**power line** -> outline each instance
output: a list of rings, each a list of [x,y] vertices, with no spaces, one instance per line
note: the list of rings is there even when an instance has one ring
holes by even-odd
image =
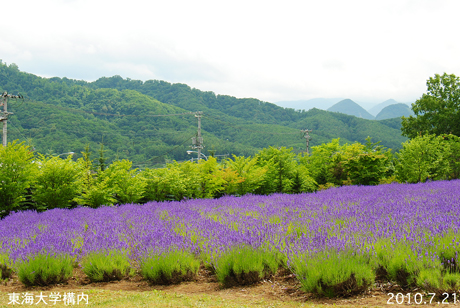
[[[264,134],[281,135],[289,135],[298,134],[293,132],[291,133],[283,133],[264,131],[258,131],[250,129],[240,126],[236,126],[225,121],[215,118],[208,116],[204,116],[208,119],[216,121],[224,124],[238,130],[244,130],[256,133]]]
[[[150,159],[140,163],[136,164],[137,165],[144,164],[148,162],[153,161],[170,153],[178,148],[184,144],[196,135],[193,135],[191,136],[183,141],[183,142],[172,149],[160,155],[158,155]]]

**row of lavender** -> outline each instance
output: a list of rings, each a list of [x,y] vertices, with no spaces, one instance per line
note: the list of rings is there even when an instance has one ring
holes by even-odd
[[[280,261],[295,271],[300,279],[306,279],[312,272],[304,273],[302,269],[330,262],[341,264],[335,258],[349,259],[359,257],[358,264],[365,263],[375,271],[391,272],[393,265],[395,274],[387,276],[394,279],[401,275],[401,266],[406,266],[406,271],[414,271],[414,277],[404,277],[409,284],[424,275],[440,277],[441,284],[444,276],[454,280],[452,287],[457,289],[460,279],[449,277],[458,271],[458,254],[460,238],[460,180],[412,184],[392,184],[376,186],[346,186],[308,194],[289,195],[279,194],[264,196],[223,197],[219,199],[193,200],[178,202],[152,202],[142,205],[129,204],[113,207],[65,209],[54,209],[43,213],[29,212],[14,213],[0,222],[1,253],[8,256],[13,263],[18,263],[40,253],[66,254],[78,261],[92,252],[103,251],[123,251],[135,262],[149,255],[181,250],[189,251],[211,266],[217,267],[225,254],[233,248],[246,246],[278,254]],[[438,285],[438,282],[430,281],[430,285]],[[396,262],[400,258],[405,265]]]

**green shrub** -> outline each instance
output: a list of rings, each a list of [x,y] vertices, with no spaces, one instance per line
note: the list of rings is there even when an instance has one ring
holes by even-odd
[[[115,250],[105,251],[91,252],[82,259],[81,263],[83,271],[92,282],[105,282],[119,280],[134,274],[134,269],[131,267],[128,256],[123,252]]]
[[[72,203],[80,193],[82,188],[82,169],[81,165],[71,160],[71,154],[65,159],[56,156],[52,157],[45,157],[41,155],[39,163],[39,170],[36,179],[36,183],[32,198],[37,202],[39,207],[46,209],[59,208],[66,208],[71,207]]]
[[[144,278],[152,284],[166,285],[171,284],[178,283],[182,281],[191,280],[196,276],[200,266],[200,261],[195,258],[191,253],[183,251],[176,250],[157,255],[150,255],[144,258],[141,262],[141,273]]]
[[[17,267],[17,271],[19,278],[19,280],[27,286],[44,286],[66,282],[72,274],[73,268],[71,258],[67,255],[53,255],[44,253],[46,254],[40,254],[30,257],[28,260],[20,261]]]
[[[295,257],[291,260],[291,267],[301,284],[304,291],[318,294],[329,297],[342,296],[344,297],[358,294],[364,292],[369,286],[373,284],[375,277],[372,267],[369,263],[369,258],[363,255],[355,254],[351,252],[344,252],[326,251],[312,255],[306,255]]]
[[[6,216],[12,211],[20,209],[21,202],[25,200],[26,191],[33,185],[37,168],[37,165],[32,162],[33,154],[29,147],[15,141],[5,146],[0,146],[0,218]]]
[[[101,174],[98,175],[107,178],[107,184],[108,189],[114,192],[116,200],[121,204],[128,203],[136,203],[141,199],[144,193],[146,185],[145,179],[139,175],[138,169],[131,169],[132,165],[132,161],[124,160],[114,162]]]
[[[276,253],[261,248],[255,249],[249,246],[244,246],[240,247],[237,247],[226,252],[216,260],[214,266],[218,281],[225,287],[230,287],[236,285],[249,285],[257,282],[276,273],[280,264],[279,255]]]

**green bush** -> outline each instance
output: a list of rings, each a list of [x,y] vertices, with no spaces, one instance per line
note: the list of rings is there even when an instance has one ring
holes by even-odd
[[[332,297],[340,296],[344,297],[358,294],[366,291],[368,287],[372,285],[375,279],[375,274],[369,262],[369,258],[365,256],[347,252],[325,251],[314,255],[306,255],[294,257],[291,261],[291,267],[297,278],[300,282],[304,291],[318,294],[323,296]]]
[[[195,258],[191,253],[183,251],[176,250],[157,255],[150,255],[144,258],[141,262],[141,273],[144,278],[152,284],[166,285],[178,283],[182,281],[191,280],[196,276],[200,266],[200,261]]]
[[[280,265],[281,261],[278,254],[261,248],[255,249],[249,246],[243,246],[234,248],[224,253],[215,261],[214,266],[218,281],[225,287],[230,287],[236,285],[249,285],[257,282],[276,273]]]
[[[71,154],[65,159],[56,156],[52,157],[45,157],[41,155],[38,168],[39,170],[36,179],[36,183],[32,198],[37,202],[38,206],[45,209],[60,208],[66,208],[71,207],[72,203],[80,193],[82,188],[82,170],[81,165],[71,160]]]
[[[19,209],[21,202],[25,200],[26,190],[33,185],[37,168],[37,165],[32,162],[34,156],[30,148],[22,143],[18,143],[15,141],[5,146],[0,146],[0,218],[6,216],[12,211]]]
[[[82,190],[81,195],[76,198],[76,202],[79,204],[88,206],[94,208],[104,205],[111,205],[117,200],[113,197],[114,193],[113,188],[109,186],[109,179],[104,173],[104,168],[105,164],[103,158],[100,159],[101,163],[99,172],[94,172],[93,162],[90,157],[89,147],[85,147],[85,152],[82,152],[83,157],[78,160],[78,162],[82,167]]]
[[[120,204],[131,203],[136,203],[141,199],[144,193],[146,184],[145,179],[140,176],[137,169],[131,169],[132,162],[127,160],[113,162],[103,173],[103,177],[107,179],[107,184],[108,188],[115,193],[115,197]]]
[[[73,269],[71,258],[67,255],[38,254],[29,258],[28,260],[20,261],[17,267],[17,271],[19,278],[19,280],[27,286],[44,286],[66,282],[71,277]]]
[[[131,267],[128,256],[124,253],[120,251],[114,250],[107,251],[103,250],[104,251],[92,252],[82,258],[81,265],[84,272],[92,282],[105,282],[123,279],[134,274],[134,269]]]

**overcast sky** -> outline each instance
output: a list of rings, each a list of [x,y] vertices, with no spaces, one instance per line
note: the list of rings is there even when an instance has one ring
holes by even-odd
[[[156,79],[176,83],[184,83],[201,90],[240,97],[252,97],[270,102],[339,97],[352,99],[358,102],[377,103],[392,98],[400,102],[412,102],[426,92],[426,80],[437,73],[452,73],[460,77],[460,49],[459,22],[460,0],[285,0],[281,1],[259,0],[230,1],[206,0],[119,1],[115,0],[16,0],[3,3],[0,21],[0,59],[9,64],[16,63],[20,70],[45,77],[64,77],[94,81],[100,77],[118,75],[127,78],[143,80]]]

